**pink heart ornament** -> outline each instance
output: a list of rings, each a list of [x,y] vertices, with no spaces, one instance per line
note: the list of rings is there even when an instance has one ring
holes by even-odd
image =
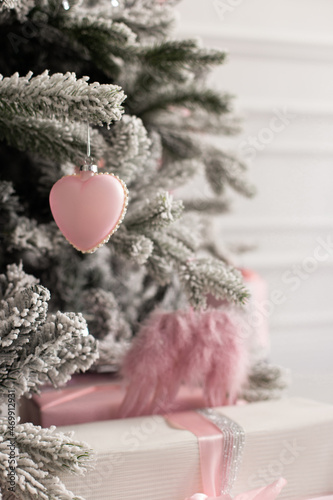
[[[89,171],[85,171],[77,175],[64,176],[54,184],[51,190],[49,200],[52,214],[57,225],[67,240],[78,250],[84,253],[91,253],[108,241],[111,235],[117,230],[125,215],[128,201],[128,192],[125,183],[115,175],[106,173],[98,174]]]

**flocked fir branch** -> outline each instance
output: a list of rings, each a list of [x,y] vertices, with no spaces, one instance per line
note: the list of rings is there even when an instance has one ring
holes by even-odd
[[[17,16],[19,20],[24,20],[30,9],[33,8],[34,4],[34,0],[0,0],[0,13],[7,13],[11,10],[15,11]]]
[[[73,40],[86,48],[96,65],[101,68],[112,77],[119,75],[121,69],[118,64],[116,58],[125,58],[129,60],[135,58],[137,45],[136,42],[136,36],[126,24],[114,22],[111,20],[99,17],[87,16],[82,18],[79,16],[72,17],[60,26],[61,30]]]
[[[164,112],[161,112],[153,117],[154,126],[159,127],[165,127],[170,130],[175,129],[178,131],[186,131],[194,134],[199,133],[203,130],[208,134],[216,135],[221,135],[222,134],[227,136],[236,134],[240,132],[240,120],[236,116],[228,114],[219,115],[205,112],[205,109],[198,108],[189,110],[188,108],[179,106],[174,108],[173,106]],[[150,117],[150,123],[153,121]]]
[[[154,245],[154,250],[146,263],[150,271],[158,282],[163,285],[170,283],[172,274],[176,269],[185,292],[191,305],[197,308],[202,308],[206,307],[206,296],[210,293],[219,298],[225,299],[235,303],[245,303],[248,296],[248,292],[244,286],[241,273],[232,267],[217,259],[207,258],[197,258],[190,245],[170,229],[171,231],[149,235]]]
[[[171,40],[146,48],[142,48],[139,55],[142,68],[136,77],[133,85],[140,93],[148,96],[149,92],[156,91],[161,83],[165,86],[170,83],[178,85],[191,82],[193,73],[202,74],[211,66],[221,64],[225,58],[225,53],[220,51],[206,50],[199,47],[197,41],[193,40]],[[137,96],[133,95],[134,99]]]
[[[212,189],[218,195],[222,193],[226,185],[231,186],[236,191],[246,196],[250,197],[254,195],[255,191],[253,186],[249,185],[246,175],[247,169],[246,165],[237,158],[231,154],[226,153],[213,147],[206,147],[203,156],[202,156],[206,171],[207,178]]]
[[[40,464],[41,468],[51,473],[55,471],[59,473],[68,472],[75,474],[81,475],[91,469],[93,465],[93,452],[87,444],[77,441],[73,438],[74,432],[65,433],[57,432],[55,425],[45,429],[27,422],[23,424],[17,424],[12,438],[20,452],[28,454],[36,464]],[[0,434],[9,440],[11,438],[5,423],[0,424]]]
[[[153,199],[145,201],[147,202],[139,208],[133,211],[127,218],[125,226],[131,230],[137,230],[144,233],[146,230],[148,232],[163,228],[178,219],[181,215],[183,208],[182,202],[178,200],[174,200],[172,196],[169,193],[166,192],[162,193],[158,193]]]
[[[151,47],[145,50],[144,55],[144,63],[149,65],[166,75],[171,74],[174,79],[179,77],[179,68],[187,68],[196,69],[202,71],[207,70],[207,67],[213,64],[219,65],[223,63],[226,56],[225,52],[210,50],[199,48],[197,40],[168,40],[163,43]]]
[[[8,119],[0,116],[0,139],[4,140],[8,145],[16,148],[22,151],[27,151],[40,154],[47,158],[50,157],[56,161],[65,161],[70,160],[74,162],[82,161],[86,154],[86,147],[87,125],[83,123],[65,121],[49,118],[38,118],[24,117],[16,115]],[[104,149],[105,144],[100,134],[94,130],[91,134],[91,150],[93,155],[100,156]]]
[[[162,3],[151,0],[137,0],[130,8],[126,8],[126,4],[124,5],[120,4],[119,11],[115,10],[112,14],[115,20],[126,23],[138,36],[140,40],[154,39],[154,41],[164,39],[169,33],[174,23],[174,13],[169,7],[173,2],[164,2]],[[106,7],[110,8],[110,3],[106,0],[105,1]]]
[[[52,25],[67,35],[70,39],[84,47],[96,65],[101,68],[113,78],[118,77],[121,72],[121,64],[119,67],[116,58],[123,58],[127,65],[130,61],[140,63],[142,69],[136,77],[136,89],[144,88],[147,92],[149,87],[163,78],[164,85],[167,81],[184,82],[190,77],[189,71],[203,73],[209,66],[221,64],[225,58],[225,53],[221,51],[202,49],[196,40],[159,40],[158,44],[151,45],[139,44],[135,32],[131,29],[136,27],[127,18],[113,19],[98,12],[73,8],[67,15],[59,15],[52,19]],[[151,12],[157,6],[152,6],[150,1],[150,11],[149,19],[153,18]],[[124,14],[129,12],[129,9],[125,9]]]
[[[210,89],[184,88],[186,89],[180,88],[176,90],[158,91],[149,98],[148,95],[145,101],[135,107],[136,114],[141,117],[145,116],[145,117],[149,123],[149,117],[153,112],[162,111],[168,108],[168,106],[183,106],[189,109],[204,108],[208,112],[219,114],[229,112],[230,110],[230,95],[222,95]]]
[[[88,334],[87,325],[82,316],[71,313],[58,313],[54,315],[47,316],[48,302],[50,298],[50,294],[48,290],[37,284],[37,280],[25,274],[21,266],[12,265],[7,268],[7,273],[0,276],[0,297],[1,301],[0,320],[0,343],[1,347],[0,360],[0,386],[2,390],[14,388],[17,398],[31,391],[36,392],[41,384],[49,382],[60,385],[68,381],[73,373],[79,370],[85,371],[97,358],[97,344],[93,337]],[[5,392],[0,393],[0,397],[6,397]]]
[[[11,9],[13,9],[18,2],[18,0],[1,0],[0,5],[0,10]]]
[[[17,72],[12,77],[3,78],[0,74],[0,112],[3,119],[8,119],[18,114],[22,117],[37,118],[44,118],[52,115],[56,118],[77,121],[86,121],[92,124],[107,124],[120,119],[122,114],[122,105],[125,95],[118,85],[101,85],[97,82],[88,84],[89,77],[77,79],[75,74],[69,72],[63,75],[59,73],[49,76],[48,71],[44,71],[41,75],[33,77],[32,72],[20,77]]]
[[[183,243],[187,248],[195,254],[202,246],[202,235],[204,222],[202,221],[200,222],[196,216],[192,214],[185,214],[182,218],[177,221],[168,228],[168,234],[172,237]]]
[[[200,159],[201,153],[201,142],[189,132],[171,125],[169,126],[158,126],[156,127],[160,135],[162,146],[167,156],[171,159],[175,161],[190,159]]]
[[[82,300],[83,308],[87,311],[86,316],[92,331],[96,332],[96,336],[99,340],[99,354],[98,365],[104,365],[116,369],[130,346],[130,342],[132,338],[132,332],[128,324],[119,308],[116,300],[112,292],[100,289],[91,289],[83,293]]]
[[[179,264],[185,262],[189,259],[193,258],[193,253],[184,242],[170,234],[163,232],[163,234],[159,233],[151,235],[152,240],[154,244],[154,251],[148,260],[147,265],[149,270],[160,285],[165,285],[170,283],[171,279],[170,277],[175,269],[179,271]],[[192,297],[185,288],[188,298]],[[194,306],[198,305],[193,302],[190,303]]]
[[[121,105],[125,97],[119,86],[113,85],[101,85],[97,83],[88,84],[89,77],[78,78],[72,73],[49,75],[47,70],[40,75],[33,77],[30,71],[26,77],[21,77],[16,73],[10,77],[0,79],[0,139],[6,140],[7,144],[21,150],[35,152],[58,161],[81,161],[86,151],[86,123],[102,125],[104,123],[108,125],[115,120],[119,120],[123,111]],[[105,148],[103,138],[94,129],[91,134],[91,148],[93,156],[100,156]]]
[[[196,159],[188,159],[190,160],[177,161],[171,162],[173,163],[162,169],[159,173],[159,185],[161,189],[167,189],[172,191],[180,188],[188,183],[200,169],[200,165]],[[153,191],[153,186],[147,186],[147,192],[149,193]]]
[[[12,265],[7,267],[7,273],[0,276],[0,400],[8,399],[8,390],[14,391],[17,399],[22,395],[32,391],[36,392],[42,383],[51,382],[58,385],[66,382],[75,371],[88,369],[97,357],[97,344],[95,339],[88,334],[86,323],[82,316],[71,313],[48,315],[49,291],[38,284],[37,280],[23,271],[22,266]],[[34,499],[73,500],[78,497],[67,489],[57,476],[58,472],[84,473],[90,466],[92,452],[87,445],[74,440],[72,436],[55,432],[55,428],[45,429],[28,424],[17,424],[13,430],[8,428],[7,419],[0,419],[0,485],[4,499]],[[16,486],[15,493],[8,491],[9,442],[15,441],[16,453]],[[12,194],[8,188],[7,193]]]
[[[0,424],[0,485],[3,500],[34,500],[37,498],[41,500],[84,500],[83,498],[76,495],[67,489],[60,479],[54,473],[50,473],[43,466],[43,461],[35,462],[27,452],[21,452],[17,449],[15,473],[16,481],[15,492],[8,491],[8,480],[7,475],[9,468],[8,439],[5,431],[2,436],[2,432],[6,427],[6,423]],[[66,461],[73,461],[73,457],[70,456],[71,451],[69,450]],[[84,453],[90,453],[90,450],[87,448],[80,451]],[[53,446],[57,438],[56,434],[54,436]],[[73,441],[74,448],[74,457],[76,443]],[[68,437],[69,446],[72,440]],[[58,463],[61,464],[61,458]]]
[[[237,303],[245,303],[249,294],[242,281],[241,273],[234,268],[217,259],[206,259],[200,258],[183,263],[180,269],[180,278],[190,299],[190,302],[198,307],[205,307],[207,294],[212,293],[216,298],[225,299]]]
[[[5,181],[0,182],[0,222],[2,229],[0,233],[0,242],[3,246],[4,242],[4,239],[6,232],[8,237],[11,232],[16,225],[16,222],[20,213],[24,210],[20,203],[18,198],[15,194],[14,188],[11,182]]]
[[[133,181],[137,181],[139,177],[146,176],[148,159],[151,155],[150,147],[152,143],[144,126],[141,120],[134,116],[124,115],[123,118],[104,134],[104,139],[109,147],[105,149],[104,159],[108,169],[123,179],[129,188]]]
[[[17,218],[15,227],[8,236],[7,242],[12,250],[20,252],[21,251],[30,252],[34,255],[33,260],[39,260],[40,264],[41,264],[43,257],[47,256],[51,257],[64,248],[64,241],[55,224],[43,225],[38,225],[36,220],[22,216]]]
[[[124,225],[116,234],[113,239],[113,246],[117,253],[124,256],[128,257],[134,262],[141,265],[146,263],[153,251],[154,244],[150,238],[141,234],[131,231],[127,231]]]
[[[248,381],[243,390],[241,398],[249,402],[261,401],[275,399],[279,399],[290,384],[290,371],[282,366],[274,365],[266,361],[258,361],[251,369]]]
[[[207,197],[198,198],[187,200],[184,201],[184,210],[190,212],[202,212],[206,215],[218,215],[229,212],[230,206],[230,201],[225,199],[220,200],[205,198]]]

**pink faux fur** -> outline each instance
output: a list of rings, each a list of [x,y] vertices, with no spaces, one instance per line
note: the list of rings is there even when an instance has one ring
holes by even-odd
[[[247,378],[248,356],[246,342],[241,337],[243,322],[235,313],[213,309],[201,312],[186,311],[168,312],[154,311],[143,325],[131,348],[125,358],[123,366],[123,375],[129,382],[127,393],[120,410],[120,416],[125,417],[167,412],[172,410],[172,406],[181,384],[202,385],[207,406],[221,406],[235,403],[239,390]]]

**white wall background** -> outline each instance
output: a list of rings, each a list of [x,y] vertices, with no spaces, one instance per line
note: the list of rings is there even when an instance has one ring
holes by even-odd
[[[228,63],[214,72],[212,82],[214,86],[237,95],[236,108],[244,119],[243,133],[234,140],[233,148],[243,153],[250,161],[250,174],[258,189],[258,196],[252,201],[236,198],[232,214],[220,219],[216,228],[218,235],[226,241],[256,244],[258,249],[239,258],[240,264],[258,271],[267,281],[271,293],[279,289],[285,298],[282,304],[275,304],[270,298],[270,324],[273,361],[291,368],[293,372],[293,381],[288,394],[304,396],[333,403],[333,102],[333,2],[328,0],[183,0],[178,7],[180,18],[178,30],[183,37],[200,36],[205,46],[226,49],[230,53]],[[332,245],[330,250],[322,243],[330,241]],[[255,138],[256,146],[248,144]]]

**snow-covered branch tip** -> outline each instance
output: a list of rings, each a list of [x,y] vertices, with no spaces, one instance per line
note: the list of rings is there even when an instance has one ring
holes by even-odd
[[[48,71],[44,71],[41,75],[33,77],[31,72],[21,78],[18,73],[5,78],[0,74],[0,112],[3,118],[9,118],[18,114],[21,116],[46,118],[52,115],[57,118],[79,121],[88,121],[92,124],[104,125],[120,119],[123,111],[121,105],[126,96],[119,86],[94,83],[88,84],[89,77],[77,79],[75,73],[66,72],[66,74],[58,73],[49,76]]]
[[[19,2],[19,0],[0,0],[0,11],[5,10],[13,9]]]
[[[35,3],[34,0],[0,0],[0,13],[11,10],[15,11],[16,16],[19,21],[22,22],[26,20],[28,12],[33,8]],[[0,499],[1,500],[1,495]]]
[[[211,294],[220,299],[225,299],[236,304],[244,304],[249,296],[249,292],[244,285],[241,274],[238,270],[217,259],[209,258],[197,258],[189,261],[181,265],[179,271],[179,275],[188,297],[191,305],[197,309],[205,308],[207,304],[207,295]]]
[[[82,474],[91,467],[90,463],[92,450],[87,444],[73,440],[72,435],[56,432],[54,427],[43,429],[28,423],[16,425],[14,439],[8,431],[8,426],[5,419],[0,419],[0,487],[3,491],[5,500],[33,500],[37,498],[41,500],[85,500],[67,489],[65,485],[57,475],[60,471],[75,474]],[[11,438],[16,443],[16,466],[15,471],[16,481],[15,494],[8,491],[9,451],[8,446]]]
[[[169,225],[173,222],[180,218],[183,210],[183,206],[182,202],[178,200],[174,200],[172,195],[167,192],[160,192],[151,200],[146,200],[145,204],[128,214],[126,224],[127,228],[136,229],[143,233],[146,230],[150,235],[150,232],[164,227]]]
[[[87,324],[81,314],[67,313],[58,312],[54,315],[47,315],[48,303],[50,296],[49,291],[23,272],[22,266],[11,265],[7,267],[7,273],[0,277],[0,400],[5,398],[7,389],[15,389],[17,398],[31,392],[38,392],[39,386],[51,380],[54,385],[62,385],[68,381],[74,372],[87,370],[98,357],[97,348],[97,341],[88,333]]]

